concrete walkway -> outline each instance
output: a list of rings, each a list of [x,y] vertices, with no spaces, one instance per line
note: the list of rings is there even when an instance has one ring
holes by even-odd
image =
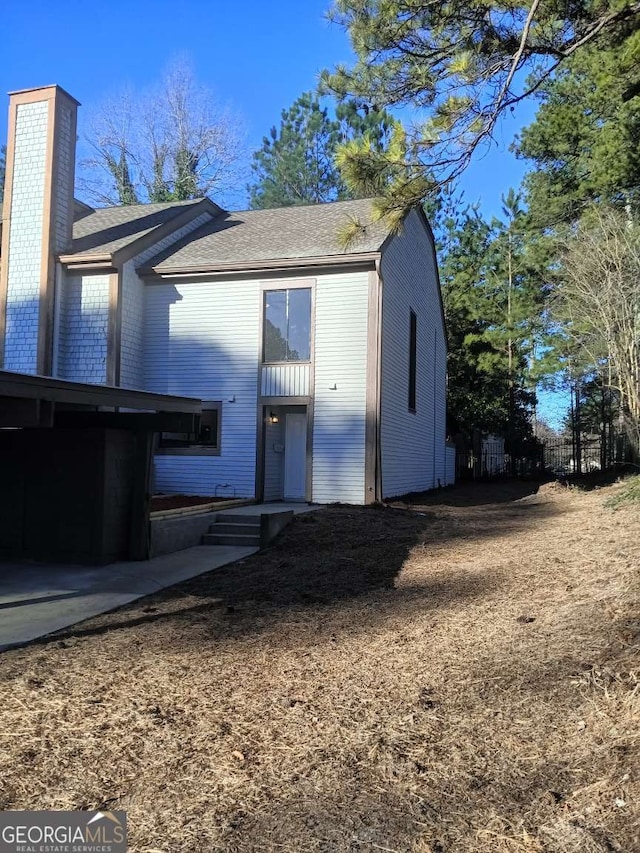
[[[180,582],[245,558],[257,552],[257,548],[233,546],[204,546],[200,545],[140,562],[120,562],[101,567],[74,566],[37,563],[0,563],[0,651],[19,645],[106,612]],[[256,504],[219,511],[219,515],[274,513],[291,510],[296,514],[321,509],[318,505],[278,502],[266,504]]]
[[[257,548],[229,546],[197,546],[142,562],[121,562],[102,567],[73,566],[36,563],[0,563],[0,651],[16,646],[67,627],[193,577],[245,558],[257,552]]]

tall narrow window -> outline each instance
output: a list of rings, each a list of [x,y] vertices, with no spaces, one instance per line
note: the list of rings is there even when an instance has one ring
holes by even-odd
[[[293,288],[284,290],[270,290],[264,292],[264,324],[263,359],[264,363],[310,361],[311,297],[311,288]]]
[[[417,359],[417,317],[414,311],[410,310],[410,317],[409,342],[409,362],[408,385],[408,409],[412,412],[416,412],[416,381]]]

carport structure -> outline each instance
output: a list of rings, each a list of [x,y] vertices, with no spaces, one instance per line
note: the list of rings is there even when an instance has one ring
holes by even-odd
[[[199,428],[201,400],[10,372],[0,370],[0,558],[102,564],[124,559],[134,560],[149,559],[149,520],[154,440],[159,431],[193,433]]]

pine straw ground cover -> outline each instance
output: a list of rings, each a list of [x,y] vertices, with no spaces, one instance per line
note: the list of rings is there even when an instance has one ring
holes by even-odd
[[[338,507],[298,517],[270,549],[239,564],[194,580],[0,658],[0,808],[119,808],[127,811],[132,851],[398,851],[415,853],[463,851],[577,853],[640,850],[639,674],[640,624],[638,585],[640,530],[637,507],[605,507],[619,485],[587,493],[548,485],[541,487],[488,486],[442,493],[406,508],[365,509]]]

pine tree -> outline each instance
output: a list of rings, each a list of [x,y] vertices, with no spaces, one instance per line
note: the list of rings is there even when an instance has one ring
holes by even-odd
[[[503,435],[511,452],[516,454],[532,433],[532,411],[535,400],[532,356],[543,331],[541,319],[545,293],[531,255],[525,216],[519,195],[512,190],[503,198],[504,220],[485,221],[475,208],[468,208],[459,216],[445,218],[441,274],[449,340],[449,405],[452,424],[469,436],[474,429]]]
[[[577,54],[557,77],[542,87],[538,95],[541,103],[534,122],[522,132],[514,147],[519,157],[532,161],[534,168],[525,179],[528,206],[533,222],[545,230],[576,221],[590,202],[606,202],[623,207],[637,207],[640,195],[640,73],[628,46],[585,50]]]
[[[355,138],[367,140],[367,144],[377,150],[383,150],[394,122],[386,113],[368,109],[352,100],[339,104],[332,118],[328,106],[322,106],[318,95],[309,91],[300,96],[291,107],[282,111],[280,128],[272,127],[269,136],[263,139],[262,147],[254,153],[252,168],[255,181],[248,187],[251,208],[266,208],[318,203],[375,194],[380,190],[379,175],[375,176],[377,183],[362,181],[358,192],[354,192],[341,172],[336,153],[339,146]]]
[[[640,3],[635,0],[582,0],[559,3],[554,0],[461,0],[457,2],[421,2],[409,0],[334,0],[333,19],[348,30],[357,61],[350,67],[342,66],[321,76],[323,86],[341,99],[352,97],[381,108],[407,107],[415,111],[416,120],[402,131],[398,129],[387,159],[365,144],[350,147],[345,154],[352,162],[351,171],[370,177],[372,171],[394,165],[394,180],[387,185],[385,202],[379,205],[382,214],[413,206],[424,197],[434,182],[445,183],[462,173],[476,150],[490,145],[497,122],[563,68],[567,61],[592,45],[600,46],[607,40],[620,45],[637,61],[639,51]]]
[[[280,128],[273,126],[268,137],[264,137],[261,149],[254,153],[252,167],[255,177],[254,183],[248,187],[251,208],[267,208],[316,203],[338,200],[346,197],[346,189],[334,160],[335,150],[340,140],[340,123],[329,117],[328,108],[320,106],[317,96],[309,92],[300,96],[290,108],[282,111]]]

